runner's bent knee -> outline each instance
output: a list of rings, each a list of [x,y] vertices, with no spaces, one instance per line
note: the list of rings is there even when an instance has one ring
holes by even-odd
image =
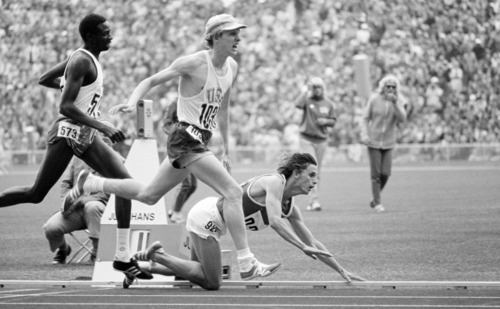
[[[218,280],[213,280],[215,281],[209,280],[207,281],[209,282],[204,283],[200,286],[203,286],[201,287],[207,290],[219,290],[221,286],[221,282]]]
[[[43,192],[35,187],[33,187],[28,191],[27,192],[26,197],[29,203],[38,204],[39,204],[43,201],[46,196],[48,192]]]
[[[102,202],[100,201],[91,201],[86,203],[85,212],[88,216],[97,217],[101,217],[103,213],[104,206]]]
[[[56,238],[61,237],[65,234],[63,230],[59,227],[59,225],[51,223],[45,223],[43,227],[45,234],[46,238],[48,239],[52,239]]]

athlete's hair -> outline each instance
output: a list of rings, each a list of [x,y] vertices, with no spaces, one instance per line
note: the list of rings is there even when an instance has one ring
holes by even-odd
[[[310,165],[317,165],[316,161],[312,155],[308,153],[294,153],[292,154],[285,154],[280,163],[277,170],[279,173],[284,175],[287,180],[293,173],[295,169],[300,172],[306,169]]]
[[[100,15],[92,13],[84,17],[81,21],[79,27],[79,32],[84,42],[88,41],[87,40],[87,35],[90,34],[94,34],[98,32],[98,26],[103,23],[106,22],[106,18]]]
[[[386,85],[391,84],[396,86],[396,94],[399,98],[400,94],[400,84],[398,78],[394,75],[390,74],[385,76],[379,81],[377,91],[380,95],[381,94],[384,92]]]
[[[218,38],[222,36],[222,31],[216,31],[216,32],[205,35],[205,46],[210,49],[212,49],[214,45],[214,39]]]

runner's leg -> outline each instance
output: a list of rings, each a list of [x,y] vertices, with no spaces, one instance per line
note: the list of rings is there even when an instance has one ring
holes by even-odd
[[[194,233],[190,233],[192,244],[194,248],[196,260],[187,260],[175,257],[166,253],[155,253],[153,256],[153,261],[161,264],[173,271],[176,275],[199,285],[203,288],[209,290],[218,290],[222,281],[222,269],[221,252],[219,242],[212,237],[205,239],[200,237]]]
[[[225,221],[234,243],[237,250],[248,249],[248,244],[247,237],[243,214],[242,203],[242,189],[238,184],[229,174],[218,159],[213,154],[201,158],[191,163],[187,168],[191,172],[201,181],[208,185],[212,188],[224,198],[224,202],[223,209]]]
[[[4,207],[11,206],[23,203],[33,203],[37,204],[43,201],[43,200],[50,190],[59,179],[68,165],[73,155],[71,148],[67,145],[65,140],[61,139],[56,142],[47,146],[47,149],[35,181],[32,186],[22,186],[10,188],[1,193],[0,194],[0,207]]]

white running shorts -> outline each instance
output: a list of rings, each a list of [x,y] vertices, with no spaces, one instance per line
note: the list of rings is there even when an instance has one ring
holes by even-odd
[[[219,212],[217,206],[218,197],[208,197],[195,204],[189,212],[187,217],[186,228],[188,232],[192,232],[204,239],[207,239],[210,235],[219,242],[220,238],[226,234],[226,225]]]

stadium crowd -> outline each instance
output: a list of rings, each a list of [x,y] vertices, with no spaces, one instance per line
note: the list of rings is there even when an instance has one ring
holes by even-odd
[[[298,121],[293,103],[309,76],[322,76],[327,86],[327,94],[336,105],[338,113],[337,124],[332,131],[331,146],[358,143],[361,112],[367,101],[358,94],[354,77],[353,56],[364,52],[371,59],[370,75],[372,90],[383,75],[393,73],[399,78],[405,99],[409,104],[409,121],[402,129],[398,140],[403,143],[484,143],[497,142],[500,135],[500,76],[500,0],[448,0],[430,1],[294,0],[209,1],[197,0],[37,0],[0,0],[0,113],[2,128],[0,135],[1,147],[6,150],[44,148],[47,128],[57,114],[59,92],[38,86],[38,79],[44,71],[65,58],[82,43],[77,28],[80,19],[89,12],[95,12],[108,17],[114,38],[111,49],[102,55],[105,78],[105,93],[101,109],[103,116],[111,106],[124,102],[138,82],[165,67],[179,56],[204,48],[202,38],[207,17],[227,11],[250,27],[242,31],[242,42],[238,48],[239,73],[232,97],[232,139],[236,145],[261,146],[292,144]],[[173,101],[177,85],[169,84],[152,91],[150,96],[156,103],[155,122],[160,122],[167,105]],[[134,138],[135,115],[118,115],[110,120]]]

